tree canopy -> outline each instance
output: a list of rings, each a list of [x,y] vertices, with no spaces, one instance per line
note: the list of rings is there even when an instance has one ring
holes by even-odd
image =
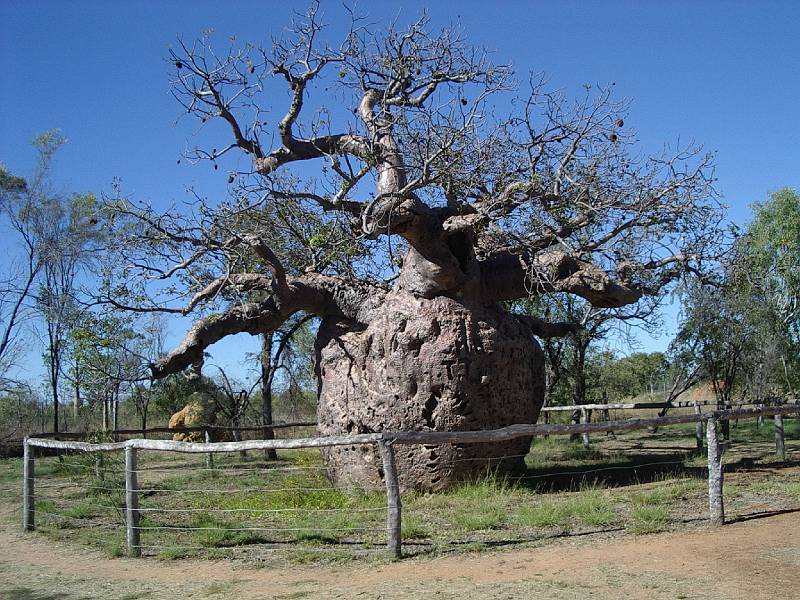
[[[494,62],[489,52],[472,46],[458,28],[432,31],[425,16],[404,28],[392,23],[383,31],[354,14],[349,32],[337,43],[329,42],[316,4],[268,47],[249,44],[213,49],[211,33],[192,43],[181,40],[169,55],[174,67],[171,90],[189,118],[224,123],[230,139],[195,147],[188,158],[229,166],[230,198],[213,203],[197,195],[192,215],[178,209],[161,212],[119,198],[112,205],[117,242],[104,300],[115,305],[185,314],[216,302],[224,309],[200,319],[177,349],[153,368],[160,377],[202,359],[203,348],[231,333],[270,331],[298,311],[365,322],[391,287],[425,298],[447,296],[482,305],[561,291],[577,295],[602,308],[636,303],[645,294],[655,294],[686,269],[698,269],[713,252],[721,216],[713,187],[713,158],[695,146],[646,157],[636,147],[636,132],[626,124],[626,104],[613,99],[611,86],[589,86],[576,101],[548,88],[544,77],[521,75],[521,83],[508,65]],[[230,156],[235,153],[249,159],[249,164]]]

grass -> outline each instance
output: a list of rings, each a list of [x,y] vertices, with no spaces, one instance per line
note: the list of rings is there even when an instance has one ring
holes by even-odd
[[[687,458],[671,449],[681,442],[688,452],[693,447],[693,426],[681,431],[663,428],[654,435],[638,431],[615,438],[593,435],[590,449],[559,436],[535,440],[526,459],[530,479],[512,479],[489,472],[441,493],[403,493],[402,536],[411,552],[468,552],[482,550],[498,542],[621,529],[638,536],[667,529],[706,511],[705,458]],[[263,564],[337,563],[384,556],[386,503],[384,489],[337,490],[327,481],[318,450],[283,451],[278,461],[264,463],[262,453],[217,455],[215,470],[206,470],[203,456],[140,452],[142,527],[142,544],[165,547],[148,552],[166,560],[187,557],[238,558]],[[120,455],[107,454],[99,466],[91,455],[39,458],[36,464],[37,480],[47,487],[37,488],[38,530],[47,537],[99,548],[110,556],[122,556],[125,546],[123,520],[124,492]],[[800,500],[800,476],[788,474],[726,482],[724,491],[733,513],[747,511],[748,503],[769,501],[779,508]],[[20,460],[0,460],[0,502],[20,502]],[[753,424],[732,429],[735,441],[750,432],[759,440],[772,443],[770,423],[760,430]],[[785,420],[789,447],[798,431],[797,420]],[[768,450],[753,461],[752,465],[778,465]],[[43,513],[55,513],[65,518],[51,518]],[[737,441],[732,452],[744,447]]]
[[[415,540],[427,538],[431,536],[431,532],[424,521],[417,515],[413,513],[405,514],[401,520],[401,537],[405,540]]]
[[[467,506],[462,510],[453,514],[453,522],[459,530],[467,532],[476,531],[500,529],[504,524],[507,518],[507,512],[490,501],[486,501],[473,505]]]
[[[626,528],[629,532],[638,535],[655,533],[663,530],[667,527],[669,520],[669,515],[668,508],[660,504],[635,505],[631,515],[631,519]]]
[[[793,500],[800,500],[800,476],[791,476],[787,478],[773,479],[752,483],[749,487],[749,491],[754,494],[769,497],[786,497]]]
[[[516,515],[515,522],[524,527],[559,527],[566,531],[570,531],[583,525],[591,527],[603,526],[612,524],[616,518],[616,513],[611,503],[610,495],[604,490],[593,488],[586,488],[579,492],[559,495],[553,498],[546,497],[520,509]]]
[[[773,419],[766,416],[763,426],[759,427],[755,419],[743,420],[739,421],[738,425],[731,424],[730,432],[732,440],[749,442],[762,441],[770,442],[774,441],[774,430]],[[796,439],[800,438],[800,419],[784,417],[783,422],[785,439]]]

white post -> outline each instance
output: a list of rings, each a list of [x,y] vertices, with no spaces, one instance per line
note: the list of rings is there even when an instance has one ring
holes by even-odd
[[[214,468],[214,462],[213,453],[209,452],[206,456],[206,466],[209,470]],[[204,433],[204,437],[205,443],[211,443],[211,438],[209,430],[205,428]]]
[[[696,441],[697,452],[702,452],[703,448],[703,422],[700,418],[696,423],[695,427]],[[702,414],[700,403],[694,402],[694,410],[695,414],[699,416]]]
[[[722,490],[723,486],[723,474],[719,439],[717,431],[717,419],[712,415],[707,422],[708,479],[709,509],[709,517],[711,525],[720,526],[724,524],[724,510]]]
[[[784,438],[784,428],[781,414],[774,414],[775,435],[776,453],[780,460],[785,460],[786,456]]]
[[[125,475],[126,497],[126,527],[128,555],[132,557],[137,557],[141,555],[139,521],[138,487],[137,466],[137,451],[135,448],[125,447]]]
[[[588,423],[588,411],[584,408],[580,408],[580,422],[584,424]],[[582,435],[582,439],[583,447],[589,449],[589,433],[585,431]]]
[[[394,451],[391,445],[380,439],[378,444],[382,459],[387,498],[387,549],[392,556],[399,559],[402,553],[401,544],[401,513],[402,509]]]
[[[35,463],[33,447],[29,445],[27,436],[24,441],[23,470],[23,529],[27,531],[31,531],[35,529]]]

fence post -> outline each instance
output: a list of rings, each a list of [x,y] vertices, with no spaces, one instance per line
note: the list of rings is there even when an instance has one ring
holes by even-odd
[[[209,470],[214,468],[214,462],[213,453],[209,452],[206,456],[206,466]],[[204,439],[205,443],[211,443],[211,438],[209,430],[205,428],[204,433]]]
[[[99,481],[104,481],[104,475],[105,471],[104,464],[104,456],[102,452],[97,455],[95,459],[95,478]]]
[[[580,408],[580,422],[584,424],[588,423],[588,414],[586,408]],[[582,435],[582,439],[583,447],[589,449],[589,433],[585,431]]]
[[[724,510],[722,490],[723,486],[723,476],[719,438],[717,430],[717,420],[715,416],[711,416],[707,421],[706,431],[707,435],[708,469],[709,518],[711,525],[719,526],[724,524]]]
[[[391,445],[382,439],[377,442],[382,459],[387,498],[387,551],[396,558],[400,558],[402,553],[401,544],[401,502],[394,450]]]
[[[703,448],[703,423],[702,419],[698,419],[695,426],[696,441],[696,445],[698,452],[702,452]],[[702,413],[701,407],[699,403],[695,402],[694,405],[694,411],[696,415],[700,416]]]
[[[784,438],[784,428],[781,414],[775,414],[774,418],[776,453],[780,460],[785,460],[786,456]]]
[[[137,466],[137,449],[130,447],[125,447],[125,476],[126,498],[126,534],[127,539],[128,555],[132,557],[137,557],[141,555],[139,521],[138,487]]]
[[[31,531],[35,529],[35,464],[33,447],[28,442],[27,436],[24,441],[23,472],[23,529],[27,531]]]

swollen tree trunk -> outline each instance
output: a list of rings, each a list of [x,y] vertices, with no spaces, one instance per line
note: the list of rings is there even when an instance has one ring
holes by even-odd
[[[525,323],[495,307],[478,304],[468,304],[446,297],[425,299],[401,291],[391,292],[366,328],[354,328],[336,319],[323,319],[316,343],[316,369],[319,380],[318,426],[323,436],[388,431],[440,431],[493,429],[517,423],[535,423],[544,398],[544,362],[542,352]],[[505,473],[523,468],[530,441],[529,437],[500,444],[408,446],[399,449],[396,457],[402,485],[407,488],[440,489],[489,467]],[[327,448],[324,452],[329,475],[337,485],[375,486],[380,482],[380,458],[372,446]]]
[[[261,364],[261,381],[262,403],[262,423],[265,427],[263,431],[263,439],[274,439],[274,430],[268,426],[273,425],[272,404],[272,385],[274,376],[273,371],[272,359],[273,339],[273,331],[262,333]],[[275,450],[265,450],[265,460],[277,460],[277,454]]]
[[[437,289],[451,281],[423,259],[410,253],[394,288],[312,273],[294,277],[277,271],[276,293],[260,303],[237,305],[221,315],[211,315],[197,322],[177,348],[152,367],[157,378],[201,361],[204,348],[231,333],[270,334],[299,311],[322,317],[315,345],[315,366],[318,379],[318,429],[324,435],[373,432],[483,430],[536,421],[544,396],[544,357],[534,336],[549,337],[574,332],[574,326],[550,323],[507,313],[499,302],[527,293],[527,273],[517,259],[503,258],[480,265],[468,256],[464,259],[469,277],[461,292]],[[531,439],[520,439],[500,444],[482,445],[437,445],[405,448],[396,456],[402,483],[405,488],[440,489],[490,469],[508,473],[522,468]],[[376,486],[382,478],[380,457],[369,447],[339,447],[323,451],[330,477],[338,485]],[[265,335],[262,346],[262,373],[266,382],[274,380],[271,335]],[[592,283],[602,288],[611,284],[595,272],[582,271],[576,279],[582,290]],[[271,388],[263,388],[264,425],[271,422]]]

